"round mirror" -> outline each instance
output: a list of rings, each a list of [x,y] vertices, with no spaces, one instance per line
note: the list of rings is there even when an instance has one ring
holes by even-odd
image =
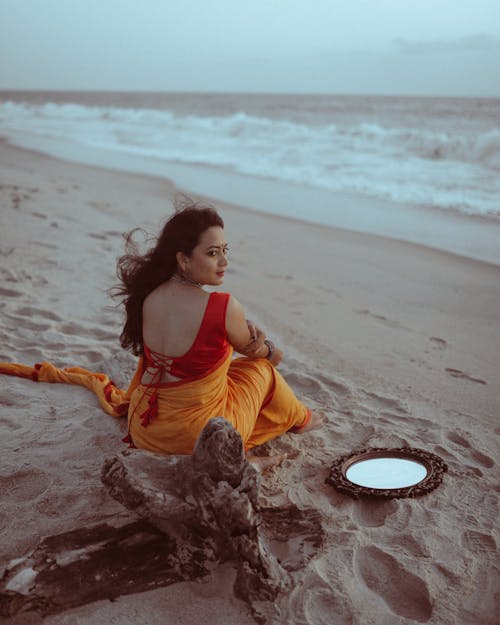
[[[415,485],[422,481],[427,475],[427,471],[426,466],[416,461],[401,458],[389,457],[383,457],[379,458],[369,458],[358,461],[351,465],[346,471],[346,478],[357,485],[371,488],[384,489],[402,488]]]
[[[446,464],[438,456],[420,449],[410,448],[389,449],[385,448],[370,448],[353,452],[337,459],[333,464],[327,481],[342,493],[357,497],[364,495],[395,498],[402,497],[413,497],[425,494],[439,485],[447,468]]]

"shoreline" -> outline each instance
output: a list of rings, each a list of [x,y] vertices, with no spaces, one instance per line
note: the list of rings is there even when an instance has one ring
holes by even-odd
[[[500,266],[500,221],[486,216],[474,216],[376,198],[345,192],[340,192],[248,176],[205,166],[179,164],[69,144],[54,140],[35,138],[39,145],[33,146],[33,137],[24,140],[18,135],[15,139],[5,136],[0,139],[15,147],[69,163],[79,163],[90,167],[163,179],[188,194],[194,193],[202,197],[266,215],[271,215],[300,222],[408,243]],[[304,216],[304,207],[312,204],[323,207],[320,212]]]

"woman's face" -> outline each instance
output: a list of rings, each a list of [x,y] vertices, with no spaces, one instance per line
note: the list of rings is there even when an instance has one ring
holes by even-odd
[[[224,274],[228,264],[227,256],[228,246],[224,237],[224,230],[218,226],[214,226],[209,228],[202,234],[198,243],[189,257],[183,255],[182,263],[185,262],[185,266],[181,266],[190,278],[195,281],[204,284],[216,286],[222,284],[224,279]]]

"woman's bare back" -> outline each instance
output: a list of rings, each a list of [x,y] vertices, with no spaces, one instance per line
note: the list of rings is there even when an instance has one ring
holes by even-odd
[[[191,348],[200,329],[209,299],[209,293],[198,288],[179,284],[171,281],[161,285],[146,297],[143,306],[143,340],[150,350],[175,358],[185,355]],[[179,379],[165,373],[163,381],[170,381]]]

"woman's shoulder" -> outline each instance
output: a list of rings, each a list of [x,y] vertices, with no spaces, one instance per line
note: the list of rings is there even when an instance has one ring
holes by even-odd
[[[224,300],[228,301],[235,298],[228,292],[224,292],[214,291],[210,293],[210,297],[212,297],[219,300]]]
[[[213,291],[209,293],[209,301],[208,305],[214,308],[220,309],[222,311],[226,312],[230,306],[230,303],[233,299],[230,293],[226,292]]]
[[[238,319],[245,316],[244,310],[242,305],[236,297],[230,293],[226,293],[227,299],[226,309],[227,313],[227,318]]]
[[[145,299],[143,303],[143,315],[164,315],[170,313],[177,315],[184,315],[205,307],[209,298],[209,293],[203,292],[195,292],[195,289],[188,293],[176,289],[167,283],[163,283],[151,292]]]
[[[154,315],[161,312],[163,310],[168,306],[168,297],[162,284],[148,294],[145,298],[143,302],[142,311],[143,309],[143,315],[147,316]]]

